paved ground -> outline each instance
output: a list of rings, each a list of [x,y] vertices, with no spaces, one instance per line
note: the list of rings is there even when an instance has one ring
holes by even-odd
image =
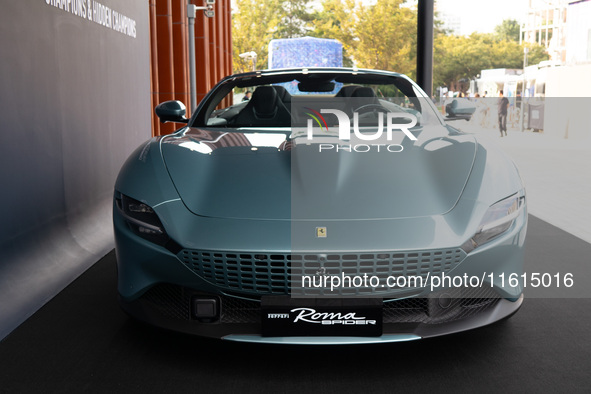
[[[474,122],[456,121],[451,124],[464,131],[473,133],[481,137],[482,142],[486,144],[495,144],[501,147],[517,164],[527,189],[529,213],[558,227],[586,241],[591,243],[591,172],[591,124],[589,128],[589,136],[586,140],[578,139],[564,139],[564,133],[537,133],[530,131],[521,132],[518,128],[510,128],[507,137],[501,138],[498,130],[494,128],[484,128]]]

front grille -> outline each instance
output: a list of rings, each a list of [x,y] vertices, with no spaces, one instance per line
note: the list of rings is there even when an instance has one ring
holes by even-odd
[[[142,296],[142,300],[148,303],[162,315],[168,318],[176,320],[191,320],[191,300],[194,295],[201,294],[197,291],[180,286],[169,284],[160,284],[153,287]],[[221,302],[220,323],[260,323],[260,302],[256,301],[223,295],[218,296]]]
[[[489,286],[481,288],[456,288],[442,291],[431,294],[428,298],[409,298],[384,302],[383,311],[383,323],[414,323],[437,324],[458,320],[472,316],[484,311],[489,308],[493,307],[500,300],[494,290]],[[440,303],[440,297],[443,297],[449,303],[443,308]]]
[[[169,284],[159,284],[149,289],[142,297],[143,300],[148,302],[161,314],[169,318],[183,320],[189,320],[191,317],[190,313],[191,301],[191,293],[183,287]]]
[[[220,319],[221,323],[230,323],[234,324],[247,323],[261,323],[261,303],[258,301],[244,299],[228,296],[221,296],[221,315]]]
[[[198,276],[223,290],[244,295],[291,294],[297,296],[339,295],[346,296],[366,295],[385,296],[391,293],[409,292],[410,288],[398,289],[363,287],[341,288],[336,292],[330,292],[330,289],[309,287],[301,288],[301,276],[333,275],[342,276],[377,276],[382,284],[390,276],[415,276],[423,278],[449,272],[467,256],[461,248],[450,249],[419,251],[364,253],[293,254],[246,253],[238,252],[191,250],[182,250],[178,255],[179,259]]]
[[[290,255],[282,254],[263,254],[228,252],[216,252],[184,249],[177,255],[184,264],[196,274],[212,284],[226,290],[236,291],[248,294],[289,294]]]

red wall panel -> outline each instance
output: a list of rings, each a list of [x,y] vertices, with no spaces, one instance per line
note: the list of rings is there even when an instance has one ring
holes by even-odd
[[[180,100],[187,106],[188,114],[193,112],[195,108],[190,108],[190,88],[188,38],[187,0],[149,0],[150,12],[151,66],[151,78],[152,106],[167,100]],[[197,101],[198,103],[213,86],[222,78],[232,73],[231,12],[230,0],[218,0],[214,6],[215,18],[205,18],[203,11],[197,11],[195,22],[196,83]],[[153,135],[161,135],[170,133],[182,125],[167,123],[162,125],[154,114],[153,123]],[[200,6],[205,4],[204,0],[193,0],[193,4]],[[226,99],[225,105],[232,104]]]

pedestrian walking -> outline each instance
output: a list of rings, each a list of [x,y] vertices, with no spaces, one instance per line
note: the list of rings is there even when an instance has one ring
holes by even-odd
[[[503,89],[499,91],[498,109],[498,116],[499,128],[502,138],[503,136],[503,131],[505,136],[507,136],[507,116],[509,101],[504,95]]]

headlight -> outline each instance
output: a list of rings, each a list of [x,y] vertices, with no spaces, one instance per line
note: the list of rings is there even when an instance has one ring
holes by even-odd
[[[120,213],[127,222],[132,230],[138,235],[150,241],[164,246],[169,239],[160,220],[152,208],[141,202],[122,194],[115,197],[117,206]]]
[[[467,253],[488,242],[508,230],[520,213],[525,204],[525,196],[520,194],[515,194],[490,206],[480,224],[477,232],[467,241],[462,245],[462,249]]]

